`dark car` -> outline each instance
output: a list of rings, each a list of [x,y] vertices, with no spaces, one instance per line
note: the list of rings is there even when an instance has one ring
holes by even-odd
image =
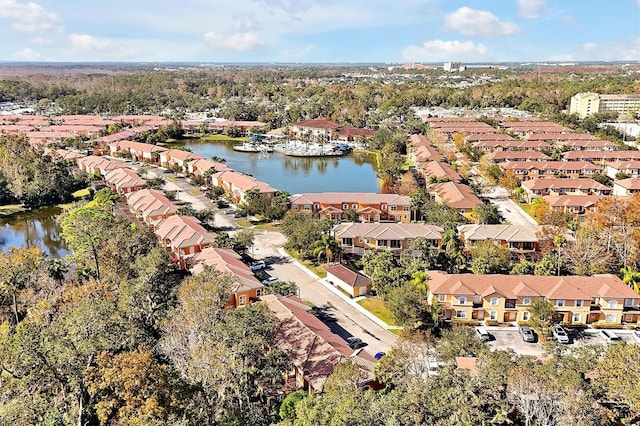
[[[535,342],[535,335],[533,331],[530,327],[524,325],[519,327],[519,331],[521,335],[524,342],[528,342],[531,343]]]
[[[351,349],[358,349],[368,345],[359,338],[355,337],[350,337],[346,339],[346,341],[348,345]]]

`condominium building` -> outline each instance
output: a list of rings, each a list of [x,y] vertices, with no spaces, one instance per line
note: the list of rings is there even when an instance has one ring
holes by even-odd
[[[606,95],[589,92],[584,93],[578,93],[571,98],[569,110],[570,114],[576,113],[583,118],[595,113],[612,111],[621,114],[625,114],[629,112],[636,112],[640,111],[640,94],[626,94]]]

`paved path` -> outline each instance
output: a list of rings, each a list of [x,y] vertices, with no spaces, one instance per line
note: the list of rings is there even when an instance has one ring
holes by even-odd
[[[505,220],[505,221],[515,225],[537,225],[539,224],[512,200],[508,197],[509,193],[506,189],[499,187],[495,187],[492,191],[481,194],[483,197],[488,199],[491,203],[496,205],[500,213]]]
[[[386,352],[396,344],[397,336],[370,319],[349,303],[326,287],[319,278],[312,276],[313,274],[289,256],[283,254],[279,249],[287,239],[279,232],[273,232],[257,231],[254,246],[254,257],[265,260],[271,265],[267,271],[270,275],[278,277],[283,280],[296,282],[300,290],[300,297],[318,306],[329,305],[328,312],[338,320],[334,323],[327,323],[333,332],[344,338],[351,336],[359,337],[369,345],[365,348],[369,353]]]

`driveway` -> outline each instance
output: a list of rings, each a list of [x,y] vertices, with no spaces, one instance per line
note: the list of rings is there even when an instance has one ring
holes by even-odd
[[[500,213],[505,220],[507,222],[514,225],[538,225],[538,223],[513,201],[509,197],[509,192],[504,188],[497,186],[488,191],[481,194],[481,197],[488,199],[493,204],[497,206]]]
[[[283,280],[295,282],[300,290],[300,297],[316,306],[325,306],[324,312],[337,321],[326,322],[330,329],[343,338],[354,336],[367,343],[365,350],[372,354],[379,352],[387,352],[396,344],[397,336],[369,319],[355,308],[325,287],[320,282],[319,278],[311,276],[308,271],[301,269],[290,257],[281,255],[278,250],[287,240],[281,233],[272,231],[257,231],[254,246],[254,258],[264,260],[270,265],[266,272]]]

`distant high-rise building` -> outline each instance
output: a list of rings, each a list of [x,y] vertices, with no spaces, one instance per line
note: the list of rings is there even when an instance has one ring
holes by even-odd
[[[640,94],[634,94],[607,95],[590,92],[578,93],[571,98],[569,113],[571,114],[575,113],[583,118],[595,113],[611,111],[621,114],[625,114],[630,112],[637,113],[640,109]]]
[[[463,66],[461,66],[460,62],[445,62],[443,66],[444,71],[449,71],[449,72],[465,70]]]

